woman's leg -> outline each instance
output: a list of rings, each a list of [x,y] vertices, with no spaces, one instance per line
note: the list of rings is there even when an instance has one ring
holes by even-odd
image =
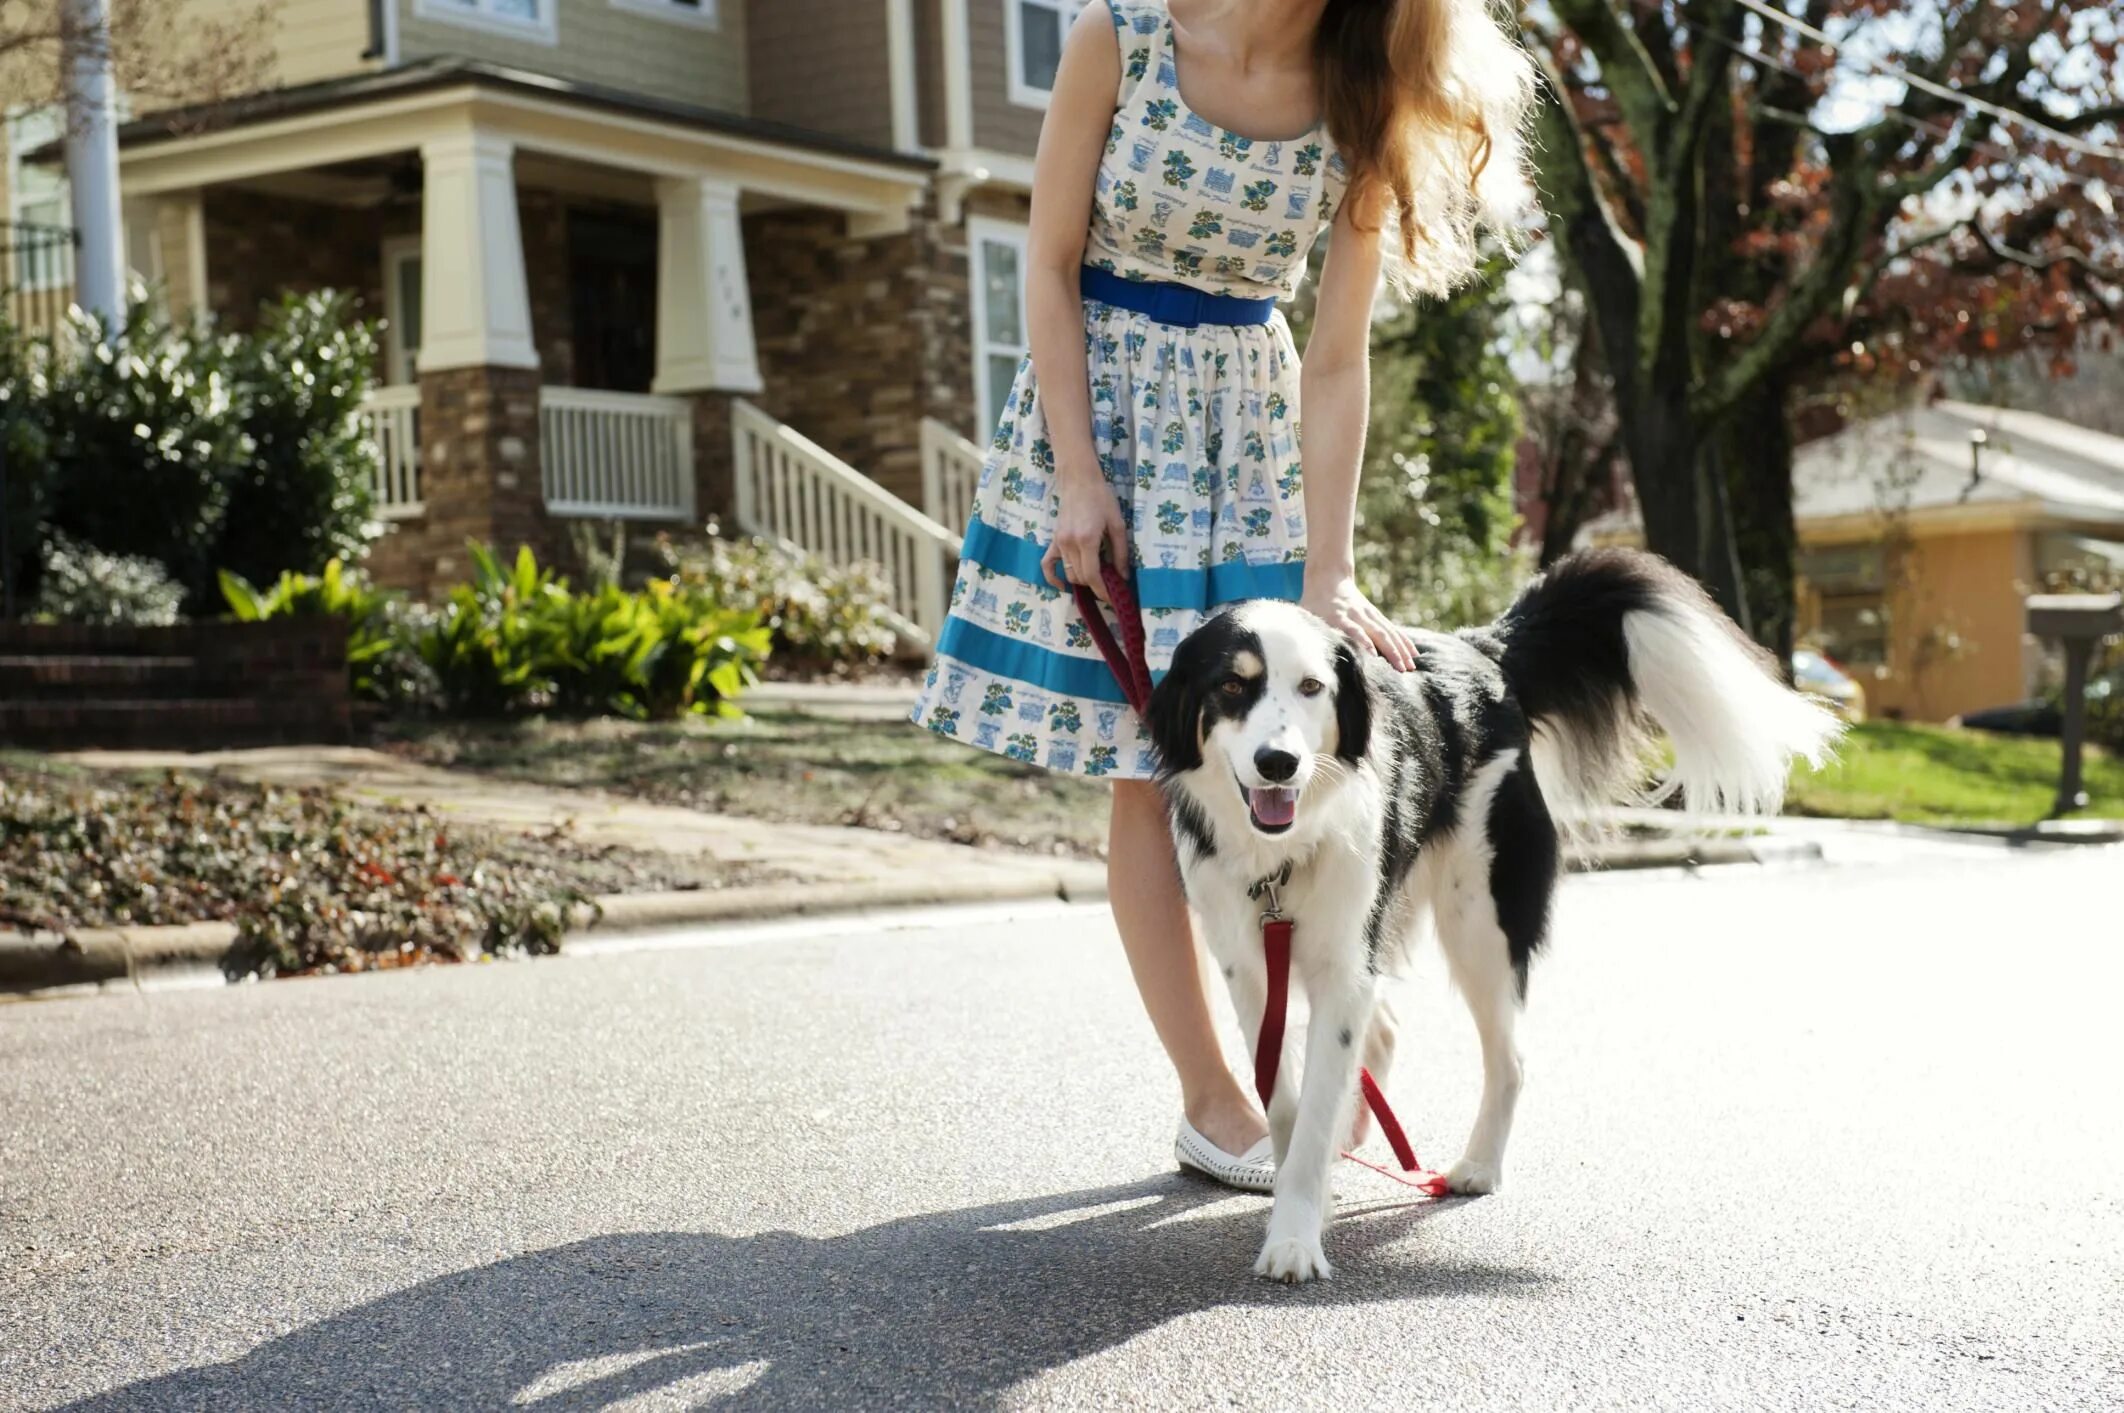
[[[1267,1133],[1260,1112],[1235,1079],[1219,1044],[1206,995],[1162,796],[1155,785],[1146,781],[1121,781],[1114,784],[1108,857],[1111,908],[1145,1009],[1180,1078],[1184,1110],[1190,1122],[1206,1137],[1230,1153],[1243,1153]]]

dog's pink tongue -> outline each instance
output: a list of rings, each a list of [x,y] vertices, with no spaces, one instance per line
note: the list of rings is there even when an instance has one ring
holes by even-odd
[[[1298,791],[1288,787],[1254,787],[1249,790],[1249,803],[1253,814],[1261,824],[1273,826],[1288,825],[1294,821]]]

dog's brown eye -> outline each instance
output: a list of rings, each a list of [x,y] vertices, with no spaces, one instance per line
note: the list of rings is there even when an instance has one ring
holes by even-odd
[[[1219,690],[1225,695],[1235,697],[1241,695],[1245,689],[1245,684],[1242,679],[1235,676],[1225,679],[1220,685]]]
[[[1309,677],[1299,682],[1297,690],[1303,696],[1310,697],[1319,695],[1324,689],[1324,683],[1318,679]]]

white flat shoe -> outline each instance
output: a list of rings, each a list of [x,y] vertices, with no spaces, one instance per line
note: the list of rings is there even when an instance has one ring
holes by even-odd
[[[1175,1157],[1182,1170],[1195,1172],[1223,1185],[1248,1192],[1272,1193],[1275,1173],[1272,1141],[1266,1135],[1244,1153],[1236,1156],[1222,1149],[1205,1137],[1183,1116],[1175,1143]]]

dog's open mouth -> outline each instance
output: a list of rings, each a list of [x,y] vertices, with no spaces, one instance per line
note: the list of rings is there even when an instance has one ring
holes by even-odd
[[[1294,822],[1298,796],[1297,788],[1282,786],[1258,786],[1245,789],[1252,824],[1259,830],[1266,833],[1279,833],[1290,828]]]

